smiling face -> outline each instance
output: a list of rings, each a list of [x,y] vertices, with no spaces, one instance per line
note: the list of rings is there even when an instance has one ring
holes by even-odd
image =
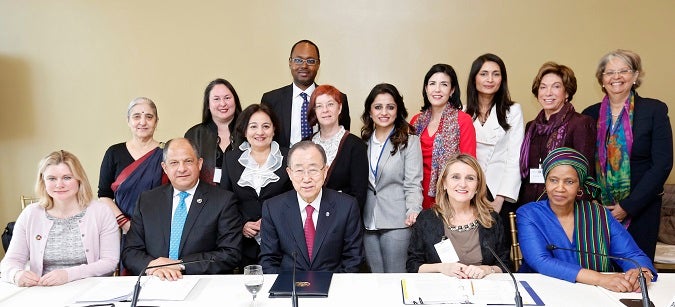
[[[202,165],[202,159],[198,157],[195,151],[186,139],[174,139],[167,146],[165,156],[165,161],[162,162],[162,167],[169,179],[172,185],[176,190],[185,191],[195,186],[199,178],[200,172]]]
[[[482,66],[479,71],[475,78],[476,89],[480,94],[489,95],[494,95],[499,89],[501,85],[502,79],[502,73],[500,68],[498,64],[494,62],[490,61],[486,61]]]
[[[547,119],[553,114],[557,113],[562,108],[568,97],[561,77],[553,73],[550,73],[543,76],[539,85],[537,98],[545,113]]]
[[[289,158],[287,172],[292,182],[294,188],[305,202],[309,203],[315,200],[320,192],[326,177],[328,169],[324,162],[320,152],[315,147],[308,147],[306,148],[297,148]]]
[[[383,129],[387,130],[393,128],[396,119],[397,113],[397,106],[393,96],[387,93],[383,93],[376,96],[370,108],[370,115],[372,119],[376,129]]]
[[[134,137],[142,139],[148,138],[152,138],[154,134],[157,122],[157,117],[154,111],[149,104],[145,103],[139,103],[130,109],[129,114],[128,120],[128,124]]]
[[[246,141],[255,149],[260,149],[264,150],[269,149],[274,136],[274,126],[269,116],[265,112],[259,111],[251,115],[246,130]]]
[[[616,57],[611,57],[605,67],[602,81],[604,89],[608,94],[617,95],[625,95],[631,90],[633,83],[637,80],[639,73],[632,70],[629,64],[620,58]]]
[[[331,95],[324,94],[316,97],[315,105],[314,108],[318,122],[321,127],[328,127],[338,125],[338,121],[341,110],[341,105],[337,103]]]
[[[50,165],[46,167],[43,173],[43,178],[47,194],[53,199],[55,204],[77,202],[77,196],[79,189],[79,181],[74,176],[68,165],[62,163],[54,165]]]
[[[313,84],[320,66],[320,61],[317,61],[314,65],[310,65],[305,61],[301,64],[294,63],[293,59],[298,58],[303,60],[312,59],[319,60],[318,52],[315,47],[308,43],[303,42],[296,45],[291,54],[289,61],[289,66],[294,82],[300,89],[304,90],[308,87]]]
[[[559,165],[550,170],[546,178],[545,189],[548,196],[549,202],[552,207],[555,206],[564,207],[573,206],[578,192],[580,188],[579,177],[575,169],[569,165]]]
[[[227,86],[220,84],[216,84],[211,90],[209,96],[209,109],[211,113],[212,117],[215,122],[222,123],[226,123],[230,122],[233,118],[235,113],[235,100],[234,96]]]
[[[455,89],[452,88],[450,76],[445,73],[441,72],[437,72],[431,76],[426,85],[425,89],[428,99],[432,106],[445,106],[449,100]]]
[[[470,165],[458,161],[448,166],[446,173],[446,177],[443,180],[443,185],[446,192],[451,203],[461,203],[468,204],[473,198],[476,195],[478,187],[478,174]]]

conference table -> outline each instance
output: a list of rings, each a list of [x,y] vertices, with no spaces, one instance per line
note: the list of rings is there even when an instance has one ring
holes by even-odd
[[[402,299],[401,280],[432,277],[434,273],[404,274],[346,273],[333,275],[328,298],[299,298],[299,306],[308,307],[313,306],[320,307],[343,306],[353,307],[360,306],[405,306]],[[641,298],[640,293],[614,293],[598,287],[576,283],[571,283],[538,274],[514,274],[519,281],[526,281],[542,300],[545,306],[625,306],[618,300],[622,298]],[[251,295],[244,287],[242,275],[205,275],[184,277],[199,279],[184,301],[141,301],[138,306],[213,306],[244,307],[251,306]],[[74,304],[78,297],[98,284],[109,282],[113,279],[125,279],[133,285],[136,277],[99,277],[80,280],[56,287],[42,287],[20,288],[4,282],[0,287],[0,306],[85,306],[90,304]],[[675,294],[675,273],[661,273],[657,282],[651,284],[649,288],[650,296],[656,307],[667,307]],[[262,289],[256,300],[257,307],[291,306],[291,298],[268,298],[268,292],[277,275],[266,274]],[[485,279],[496,280],[510,280],[509,274],[490,274]],[[114,306],[129,306],[129,302],[116,302]]]

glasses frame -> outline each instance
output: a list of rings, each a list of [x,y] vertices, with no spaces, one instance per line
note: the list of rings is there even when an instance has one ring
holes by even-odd
[[[634,73],[635,71],[632,69],[621,69],[623,70],[613,71],[607,71],[602,73],[603,77],[613,77],[617,75],[621,76],[625,76],[624,77]]]
[[[294,57],[296,58],[289,58],[289,60],[292,64],[297,65],[302,65],[306,63],[309,66],[314,66],[320,63],[320,59],[310,58],[305,59],[298,57]],[[309,63],[312,62],[314,63]]]

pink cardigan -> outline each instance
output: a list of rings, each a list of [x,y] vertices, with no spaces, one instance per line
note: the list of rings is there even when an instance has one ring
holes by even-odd
[[[105,204],[97,200],[90,203],[85,214],[81,220],[79,226],[82,237],[82,241],[87,260],[87,264],[67,268],[68,282],[92,276],[110,275],[114,271],[118,264],[120,252],[120,233],[112,210]],[[48,235],[53,223],[46,216],[45,209],[37,204],[31,204],[23,210],[16,222],[11,243],[5,256],[0,263],[1,280],[12,283],[17,272],[21,270],[27,269],[35,273],[39,276],[43,276],[43,257]],[[25,267],[28,261],[29,266]]]

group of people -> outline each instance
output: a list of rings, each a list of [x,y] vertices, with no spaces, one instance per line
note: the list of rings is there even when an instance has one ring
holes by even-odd
[[[637,95],[643,72],[639,55],[627,50],[612,51],[602,58],[595,74],[606,95],[602,101],[578,114],[571,103],[578,84],[571,68],[552,62],[543,64],[533,81],[532,92],[543,108],[535,119],[525,125],[520,105],[510,100],[505,63],[495,54],[480,55],[472,64],[468,78],[466,106],[461,102],[459,82],[454,68],[446,64],[432,65],[423,80],[421,111],[408,121],[408,112],[397,87],[386,83],[376,85],[365,99],[360,136],[351,133],[348,97],[333,86],[314,83],[321,62],[317,45],[305,39],[292,46],[288,62],[293,84],[263,94],[260,103],[243,108],[231,82],[215,79],[204,90],[202,122],[165,144],[153,139],[159,118],[156,105],[148,98],[134,98],[126,111],[132,139],[109,147],[101,164],[98,199],[94,199],[88,181],[78,159],[68,152],[56,151],[41,161],[36,187],[40,202],[26,208],[17,220],[14,237],[0,267],[3,279],[22,286],[55,285],[79,278],[110,274],[119,267],[123,275],[145,273],[173,280],[185,274],[231,273],[250,264],[261,264],[266,274],[291,269],[342,272],[439,272],[461,278],[479,278],[509,269],[510,261],[506,221],[509,213],[516,211],[525,269],[568,280],[596,284],[615,291],[635,291],[638,268],[623,262],[566,250],[548,250],[547,245],[637,259],[652,280],[657,274],[652,264],[657,236],[662,187],[672,168],[672,133],[665,103]],[[597,274],[619,270],[627,274]],[[182,265],[192,260],[206,260],[201,263]]]

